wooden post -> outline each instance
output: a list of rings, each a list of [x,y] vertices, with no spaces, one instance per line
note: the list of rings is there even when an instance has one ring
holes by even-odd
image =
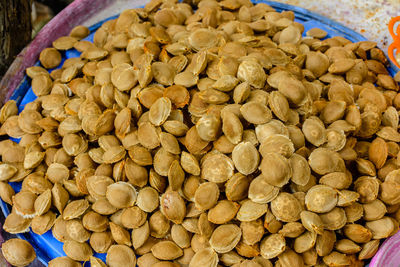
[[[0,78],[2,77],[18,53],[30,42],[32,33],[31,16],[32,0],[0,0]]]

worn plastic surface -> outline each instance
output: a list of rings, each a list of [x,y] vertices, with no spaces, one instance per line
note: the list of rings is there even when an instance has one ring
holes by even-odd
[[[292,10],[295,14],[296,20],[304,25],[305,28],[304,35],[309,29],[317,27],[323,29],[328,32],[327,38],[335,36],[342,36],[354,42],[366,40],[362,35],[328,18],[298,7],[270,1],[254,1],[254,3],[266,3],[274,7],[277,11]],[[28,240],[34,247],[40,261],[47,266],[48,261],[56,257],[65,256],[62,247],[63,244],[54,238],[50,230],[43,235],[38,235],[32,232],[16,235],[19,237]],[[25,76],[24,80],[20,86],[15,90],[11,98],[17,101],[20,112],[26,104],[36,99],[36,98],[30,86],[30,79]],[[92,42],[94,31],[100,27],[105,21],[116,18],[118,16],[113,16],[90,27],[91,32],[92,34],[85,39]],[[63,55],[63,59],[74,57],[78,57],[80,53],[74,49],[66,51]],[[5,215],[8,215],[10,211],[10,207],[2,201],[0,201],[0,208]],[[11,183],[13,188],[17,191],[20,191],[21,183]],[[95,254],[95,256],[105,261],[105,254]],[[396,72],[396,69],[390,68],[389,71],[393,76]],[[61,67],[62,63],[58,66]],[[375,264],[370,265],[375,266]]]

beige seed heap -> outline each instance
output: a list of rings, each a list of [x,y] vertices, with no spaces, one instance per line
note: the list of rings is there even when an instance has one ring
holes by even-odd
[[[208,0],[179,3],[174,0],[153,0],[143,8],[125,10],[117,19],[106,22],[94,34],[94,43],[82,40],[90,31],[79,25],[69,36],[58,39],[40,54],[41,67],[27,68],[27,75],[32,78],[32,88],[38,99],[28,104],[20,114],[14,101],[7,102],[0,111],[1,134],[21,139],[19,144],[7,140],[0,142],[0,197],[14,207],[3,228],[10,233],[34,232],[40,234],[51,230],[55,238],[64,243],[65,257],[54,259],[48,266],[81,266],[79,261],[90,261],[93,266],[105,266],[93,253],[107,253],[107,266],[172,266],[209,267],[224,266],[285,267],[318,266],[361,266],[377,252],[380,242],[398,231],[400,218],[400,191],[399,74],[392,78],[386,68],[388,61],[373,41],[353,43],[342,37],[325,38],[326,31],[312,28],[303,39],[304,26],[294,21],[294,13],[290,11],[279,13],[266,4],[253,4],[248,0]],[[61,64],[60,50],[75,48],[82,53],[80,57],[66,60],[61,67],[48,74],[47,70]],[[25,252],[19,264],[27,264],[34,252],[14,251],[25,243],[6,246],[8,259]],[[7,182],[22,182],[22,191],[16,194]]]

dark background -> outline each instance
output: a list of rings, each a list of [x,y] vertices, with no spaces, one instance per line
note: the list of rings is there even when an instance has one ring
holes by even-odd
[[[38,0],[34,2],[46,5],[47,6],[56,14],[59,12],[69,4],[73,0]]]

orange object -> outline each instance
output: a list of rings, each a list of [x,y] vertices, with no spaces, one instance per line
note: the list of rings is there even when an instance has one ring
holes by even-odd
[[[389,31],[394,41],[390,45],[388,49],[388,55],[389,57],[396,66],[400,68],[400,63],[396,60],[396,56],[400,54],[400,16],[398,16],[392,18],[389,23],[388,26]],[[395,30],[396,23],[399,23],[396,28]]]

